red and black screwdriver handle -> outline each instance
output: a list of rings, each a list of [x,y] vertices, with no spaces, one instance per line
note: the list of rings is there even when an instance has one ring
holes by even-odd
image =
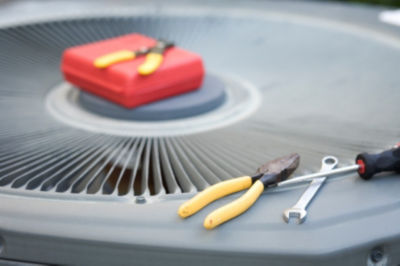
[[[388,150],[382,152],[378,154],[374,154],[362,153],[356,156],[356,163],[360,166],[358,170],[359,176],[366,180],[370,179],[376,174],[382,172],[388,171],[392,171],[400,173],[400,148],[399,144],[395,148]]]

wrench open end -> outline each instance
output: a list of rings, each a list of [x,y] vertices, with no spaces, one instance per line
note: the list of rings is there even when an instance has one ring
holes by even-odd
[[[290,209],[285,210],[283,214],[283,217],[286,223],[293,224],[302,224],[304,221],[307,215],[307,211],[302,209],[288,208]]]

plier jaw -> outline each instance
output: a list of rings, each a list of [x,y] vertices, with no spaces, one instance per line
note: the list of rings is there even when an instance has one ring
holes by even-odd
[[[174,46],[174,43],[166,40],[159,39],[154,46],[149,49],[149,53],[157,53],[162,54],[166,51],[165,50]]]
[[[136,57],[138,56],[145,55],[151,53],[155,53],[162,54],[166,51],[165,50],[174,46],[174,43],[166,40],[158,39],[160,40],[157,40],[156,44],[150,47],[142,47],[139,49],[135,51],[132,51],[135,53]]]

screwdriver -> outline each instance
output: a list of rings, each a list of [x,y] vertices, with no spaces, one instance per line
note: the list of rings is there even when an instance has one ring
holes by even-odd
[[[375,174],[388,171],[400,172],[400,143],[393,148],[382,152],[377,154],[372,154],[364,153],[358,154],[355,160],[356,164],[345,167],[340,168],[326,172],[318,173],[311,174],[297,177],[274,184],[270,185],[277,187],[292,184],[308,181],[318,177],[323,177],[340,174],[348,173],[357,171],[360,177],[366,180],[371,179]]]

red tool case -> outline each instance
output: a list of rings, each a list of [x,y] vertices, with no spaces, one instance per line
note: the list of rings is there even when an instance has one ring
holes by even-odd
[[[95,59],[105,54],[111,53],[120,50],[137,50],[143,47],[153,46],[157,41],[151,38],[138,34],[130,34],[124,36],[70,48],[64,51],[61,66],[62,71],[66,80],[83,90],[95,94],[125,107],[130,108],[171,96],[194,90],[200,87],[204,76],[204,70],[202,60],[200,56],[191,52],[175,47],[167,49],[164,53],[164,59],[161,65],[153,74],[146,76],[140,75],[137,71],[138,66],[142,64],[146,56],[140,56],[132,60],[116,63],[104,69],[95,68],[93,64]]]

